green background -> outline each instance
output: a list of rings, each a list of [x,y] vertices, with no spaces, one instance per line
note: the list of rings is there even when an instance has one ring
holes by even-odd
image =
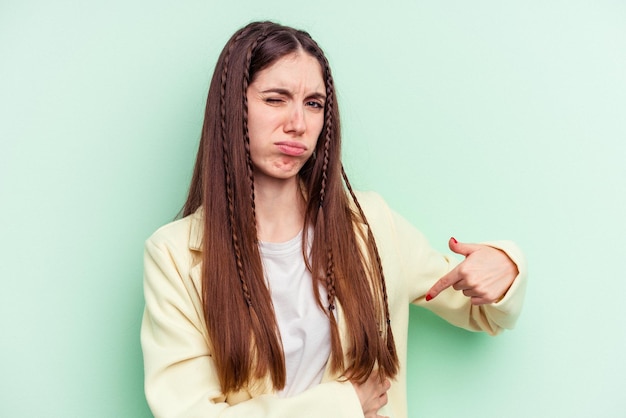
[[[517,241],[529,259],[531,275],[525,308],[516,329],[496,338],[456,329],[425,311],[412,309],[408,392],[411,417],[626,417],[626,331],[623,299],[626,292],[626,3],[622,1],[458,1],[337,2],[254,1],[234,2],[136,0],[82,1],[0,0],[0,417],[149,417],[143,394],[142,358],[138,338],[142,307],[142,241],[177,214],[185,196],[198,139],[210,75],[219,51],[233,31],[252,20],[270,19],[308,30],[326,50],[334,70],[344,124],[344,165],[357,188],[378,190],[392,206],[425,232],[435,247],[445,252],[450,235],[466,242],[506,238]]]

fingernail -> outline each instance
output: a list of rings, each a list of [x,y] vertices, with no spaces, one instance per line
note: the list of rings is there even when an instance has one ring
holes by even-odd
[[[459,242],[453,237],[451,237],[451,240],[456,244]]]
[[[433,299],[433,297],[429,294],[427,294],[425,298],[425,299],[427,302]]]

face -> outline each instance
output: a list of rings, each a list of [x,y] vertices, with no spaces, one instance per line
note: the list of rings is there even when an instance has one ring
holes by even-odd
[[[250,150],[256,182],[267,180],[278,181],[295,181],[298,172],[313,153],[324,123],[325,87],[321,67],[317,59],[301,51],[283,57],[268,67],[258,72],[247,90],[248,108],[248,126],[250,141]]]

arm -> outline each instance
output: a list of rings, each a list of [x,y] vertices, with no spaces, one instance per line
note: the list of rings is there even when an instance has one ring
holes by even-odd
[[[432,311],[454,325],[473,331],[484,331],[493,335],[499,333],[505,328],[512,328],[521,310],[526,282],[526,264],[522,253],[513,243],[504,241],[485,243],[489,248],[514,263],[517,274],[503,298],[495,303],[476,305],[472,304],[471,298],[450,287],[440,291],[437,297],[427,302],[426,296],[438,280],[455,270],[460,264],[456,259],[434,250],[422,233],[402,217],[389,208],[376,193],[359,193],[359,201],[367,210],[367,216],[382,254],[385,273],[389,280],[401,282],[401,288],[405,289],[404,297],[408,296],[408,301]]]
[[[141,339],[144,356],[146,398],[155,417],[201,417],[205,418],[222,417],[259,417],[290,418],[295,416],[362,417],[363,413],[359,399],[351,383],[335,381],[321,384],[295,397],[282,399],[273,394],[271,388],[262,382],[257,387],[234,394],[223,394],[216,374],[202,312],[200,281],[200,265],[193,266],[190,252],[184,245],[184,251],[176,250],[176,246],[162,238],[146,241],[144,288],[146,304],[141,332]]]
[[[513,328],[520,313],[524,297],[527,271],[524,256],[517,246],[511,242],[502,241],[471,245],[456,243],[451,239],[450,246],[459,253],[462,246],[467,258],[461,263],[432,249],[424,236],[395,214],[402,241],[413,243],[404,247],[411,253],[405,253],[407,274],[411,277],[412,302],[428,309],[455,325],[473,331],[484,331],[494,336],[506,328]],[[477,287],[481,289],[488,287],[489,296],[475,293]],[[472,286],[462,282],[470,274]],[[476,297],[473,304],[472,296]]]
[[[491,316],[499,319],[498,323],[505,328],[512,328],[521,308],[523,297],[526,272],[526,263],[520,250],[511,243],[472,244],[460,243],[452,237],[449,242],[449,247],[453,252],[465,256],[464,260],[436,282],[427,293],[425,298],[427,302],[433,299],[446,289],[451,288],[467,297],[472,305],[479,306],[484,305],[485,312],[491,312]],[[506,299],[506,303],[496,305]]]

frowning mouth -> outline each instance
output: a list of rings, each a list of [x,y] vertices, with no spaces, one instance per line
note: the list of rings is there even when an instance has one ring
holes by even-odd
[[[299,142],[289,141],[282,141],[274,143],[282,153],[291,156],[299,156],[305,153],[307,149],[305,145]]]

